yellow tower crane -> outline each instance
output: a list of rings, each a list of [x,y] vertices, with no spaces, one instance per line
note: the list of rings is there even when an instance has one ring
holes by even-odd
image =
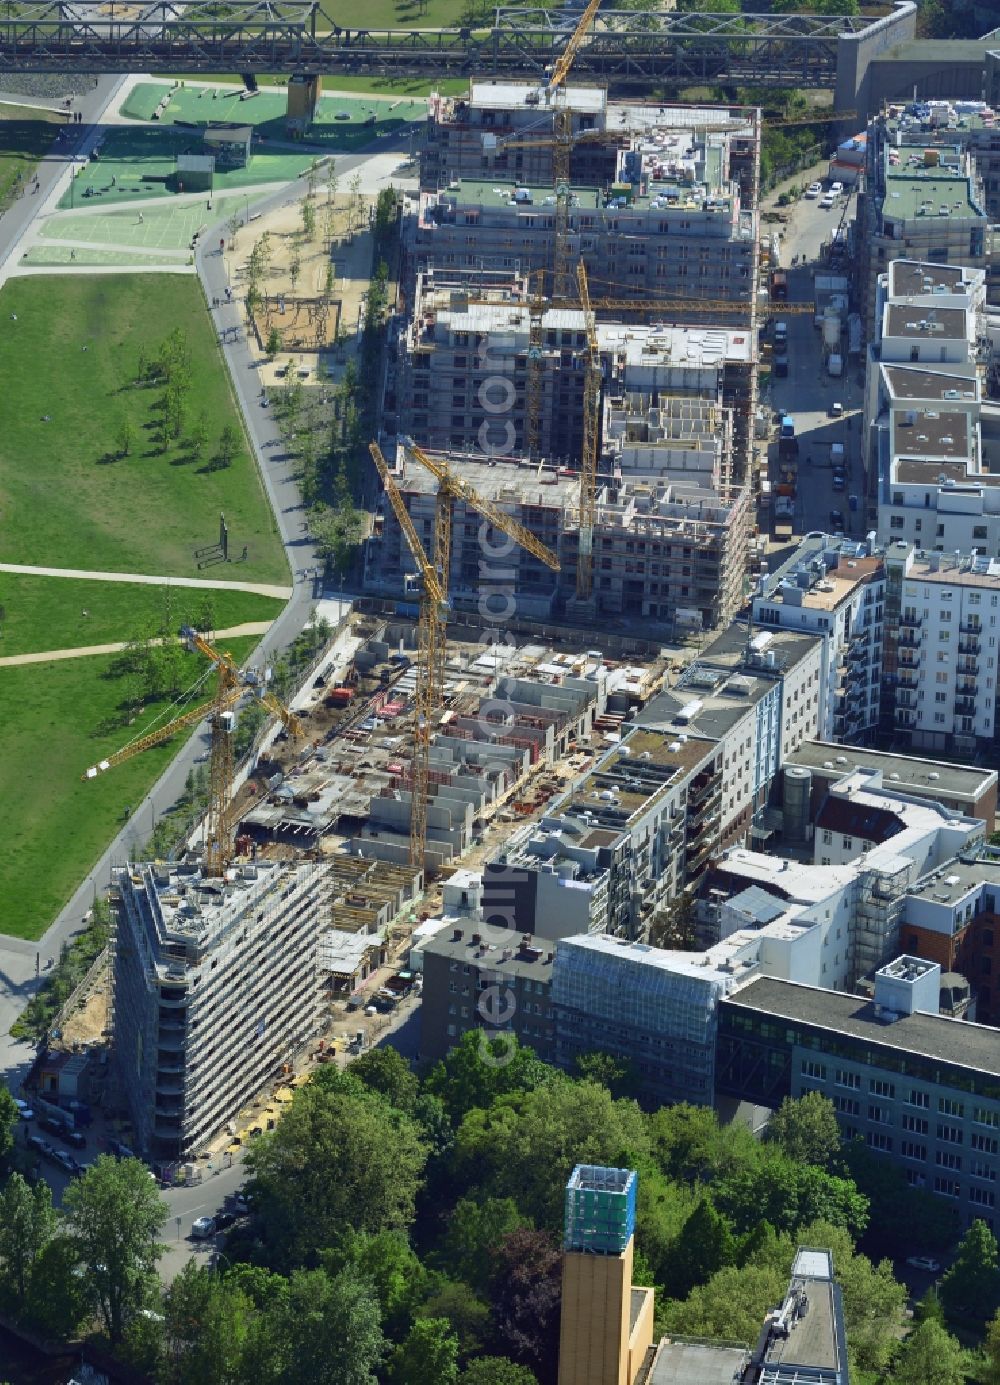
[[[596,506],[596,482],[599,438],[602,377],[602,363],[596,329],[596,320],[590,300],[586,267],[582,258],[577,264],[577,278],[580,300],[584,313],[587,342],[583,398],[583,432],[581,457],[579,542],[576,589],[578,598],[588,600],[592,592],[593,570],[593,535]]]
[[[205,833],[205,868],[208,875],[221,875],[232,856],[232,831],[231,803],[233,768],[232,732],[235,724],[235,707],[248,692],[279,718],[290,735],[297,737],[303,732],[299,719],[263,685],[255,672],[241,670],[229,654],[217,649],[192,627],[183,627],[179,634],[190,650],[203,654],[215,667],[218,678],[215,696],[209,701],[187,711],[146,735],[139,737],[86,772],[82,777],[89,780],[144,751],[166,741],[181,729],[197,724],[207,716],[211,726],[210,791]]]
[[[445,461],[430,456],[407,437],[400,440],[407,453],[439,481],[436,503],[433,562],[428,558],[396,484],[377,444],[372,441],[369,450],[420,573],[419,655],[416,678],[410,845],[411,863],[423,868],[426,843],[426,817],[429,780],[429,758],[432,720],[441,712],[443,698],[451,543],[452,511],[455,500],[461,501],[555,572],[560,568],[559,557],[524,526],[493,503],[483,497],[450,469]]]

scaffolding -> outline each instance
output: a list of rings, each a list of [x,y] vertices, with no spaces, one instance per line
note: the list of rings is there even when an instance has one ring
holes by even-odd
[[[859,899],[853,938],[851,975],[848,983],[853,985],[862,977],[885,962],[893,953],[898,925],[902,913],[904,896],[909,887],[910,861],[902,857],[894,857],[884,865],[866,869],[861,874],[859,884]]]
[[[574,1169],[566,1185],[565,1202],[564,1248],[569,1251],[581,1251],[615,1255],[624,1252],[634,1232],[636,1214],[637,1172],[630,1170],[578,1164]]]

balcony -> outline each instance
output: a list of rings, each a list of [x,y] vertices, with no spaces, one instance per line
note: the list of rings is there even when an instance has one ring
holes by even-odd
[[[922,618],[914,614],[901,613],[899,617],[899,625],[901,633],[905,629],[920,629],[922,625]]]
[[[975,698],[964,696],[960,696],[955,698],[954,709],[956,715],[965,716],[974,716],[977,708],[977,703]]]
[[[978,656],[980,652],[981,642],[978,638],[974,638],[967,636],[959,641],[958,650],[960,655],[974,656]]]
[[[895,708],[895,722],[898,727],[905,728],[913,728],[916,724],[916,712],[912,709],[901,707]]]
[[[982,634],[982,626],[979,620],[974,620],[966,619],[961,622],[959,626],[960,633],[974,635],[978,636]]]
[[[921,642],[921,637],[919,632],[901,629],[898,638],[898,644],[899,648],[918,648]]]

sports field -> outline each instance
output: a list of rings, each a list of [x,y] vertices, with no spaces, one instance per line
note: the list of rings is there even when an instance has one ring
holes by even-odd
[[[188,253],[193,235],[211,221],[245,209],[248,200],[244,194],[212,196],[210,211],[205,196],[186,196],[144,207],[141,222],[136,211],[130,208],[100,208],[60,212],[46,220],[41,229],[43,239],[81,242],[108,247],[132,247],[143,253],[169,252]]]
[[[0,294],[0,506],[4,524],[3,559],[9,562],[91,570],[287,583],[289,570],[255,462],[247,451],[211,315],[198,282],[182,275],[23,276],[9,280]],[[164,391],[135,384],[141,354],[150,362],[175,327],[181,333],[190,361],[182,434],[160,453],[157,432]],[[220,511],[226,514],[233,554],[247,550],[247,560],[199,570],[198,550],[217,542]],[[229,466],[213,467],[221,432],[228,423],[238,429],[241,447]],[[191,432],[203,415],[207,436],[201,448],[193,447]],[[130,435],[127,455],[122,454],[121,431],[126,424]]]

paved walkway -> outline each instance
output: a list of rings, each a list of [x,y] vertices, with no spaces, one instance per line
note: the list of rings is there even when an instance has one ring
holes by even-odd
[[[67,578],[71,579],[204,589],[220,589],[238,591],[285,600],[292,598],[294,589],[289,586],[205,578],[198,578],[54,568],[41,566],[0,563],[0,571],[16,574]]]
[[[121,641],[103,644],[50,651],[34,652],[0,658],[0,667],[51,662],[119,652],[127,647],[127,642]],[[213,632],[213,640],[265,634],[270,628],[272,622],[246,622],[242,624]],[[153,643],[163,643],[159,639]]]

